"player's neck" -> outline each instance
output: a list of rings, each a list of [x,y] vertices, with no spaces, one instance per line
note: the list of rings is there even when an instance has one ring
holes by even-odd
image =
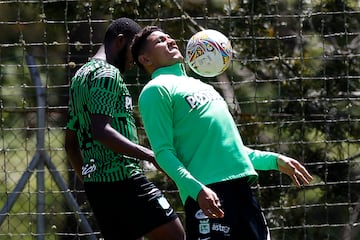
[[[106,61],[106,56],[105,52],[104,45],[101,45],[97,52],[96,53],[92,58],[100,59]]]

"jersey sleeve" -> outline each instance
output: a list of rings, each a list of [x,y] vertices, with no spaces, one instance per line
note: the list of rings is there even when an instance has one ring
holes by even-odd
[[[252,149],[248,147],[244,146],[245,149],[253,165],[256,170],[278,170],[277,161],[278,154],[273,152],[256,150]]]
[[[122,79],[118,71],[112,70],[109,68],[99,68],[94,77],[95,80],[92,82],[90,90],[90,100],[89,111],[93,114],[100,114],[109,116],[113,117],[114,110],[116,109],[116,105],[119,95],[121,87],[121,83]]]
[[[139,98],[139,109],[144,125],[145,131],[149,139],[152,148],[155,154],[156,160],[160,167],[173,179],[180,191],[190,196],[196,200],[198,194],[204,185],[194,178],[178,158],[173,143],[173,130],[172,126],[173,124],[172,115],[173,115],[171,98],[167,89],[163,87],[153,86],[144,88]]]

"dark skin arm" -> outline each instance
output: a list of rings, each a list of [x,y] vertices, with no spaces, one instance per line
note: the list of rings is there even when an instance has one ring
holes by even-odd
[[[98,141],[106,147],[117,153],[144,160],[146,160],[152,163],[155,163],[154,155],[153,151],[147,148],[132,142],[127,138],[114,129],[111,125],[112,118],[108,116],[102,115],[91,115],[92,127],[92,132],[94,139]]]
[[[76,132],[68,129],[66,129],[65,136],[65,149],[68,156],[70,162],[80,180],[83,180],[83,177],[81,173],[82,163],[82,158],[77,137]]]
[[[112,118],[108,116],[104,115],[92,115],[91,117],[93,138],[98,141],[106,147],[117,153],[144,160],[148,161],[154,164],[158,169],[162,171],[158,165],[155,160],[153,151],[145,147],[138,144],[134,143],[114,129],[111,125]],[[70,161],[74,169],[81,180],[84,178],[81,174],[82,158],[77,137],[75,132],[67,129],[66,131],[65,144],[65,148],[68,155]]]
[[[164,173],[164,172],[156,162],[155,157],[153,151],[145,147],[135,143],[131,141],[116,130],[112,128],[111,124],[112,118],[108,116],[104,115],[91,115],[92,127],[92,131],[94,139],[98,141],[108,148],[117,153],[118,153],[139,159],[148,161],[152,163],[156,168]]]

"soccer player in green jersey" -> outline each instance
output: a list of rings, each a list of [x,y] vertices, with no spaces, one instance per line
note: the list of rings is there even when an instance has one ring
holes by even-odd
[[[78,176],[83,180],[85,192],[105,240],[134,239],[143,239],[143,235],[152,240],[181,240],[185,238],[185,233],[179,218],[162,193],[155,185],[146,178],[140,164],[140,160],[146,160],[154,163],[154,153],[149,149],[139,145],[133,113],[132,99],[121,74],[133,65],[133,61],[130,49],[130,44],[134,35],[142,28],[132,20],[127,18],[119,18],[109,25],[104,38],[103,45],[91,60],[82,66],[71,80],[69,95],[69,118],[67,126],[65,141],[65,147],[70,160]]]
[[[236,125],[222,96],[210,85],[186,75],[183,63],[183,57],[174,39],[155,26],[148,26],[135,36],[132,45],[132,52],[135,62],[151,76],[151,80],[146,84],[139,96],[139,108],[143,123],[158,164],[176,183],[185,208],[187,238],[192,240],[197,239],[270,239],[269,232],[260,207],[250,188],[251,184],[255,182],[258,176],[256,170],[278,170],[290,176],[296,185],[307,184],[313,179],[304,166],[294,159],[277,153],[250,149],[244,145]]]

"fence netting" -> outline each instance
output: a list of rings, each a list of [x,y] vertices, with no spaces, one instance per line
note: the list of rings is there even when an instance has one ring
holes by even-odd
[[[229,69],[219,77],[203,78],[188,70],[189,74],[213,85],[226,99],[246,145],[253,148],[283,153],[301,161],[315,178],[310,185],[296,189],[290,178],[275,171],[259,171],[259,180],[253,187],[264,211],[273,239],[360,239],[360,124],[360,1],[323,0],[261,1],[235,0],[139,0],[135,1],[95,0],[2,0],[0,4],[0,218],[0,239],[100,239],[101,235],[79,180],[68,162],[64,149],[64,131],[67,118],[68,88],[71,77],[100,47],[106,27],[114,19],[125,16],[136,20],[141,26],[158,25],[176,39],[183,52],[189,38],[201,29],[216,29],[231,39],[234,55]],[[149,146],[137,109],[137,97],[148,78],[135,67],[124,75],[133,99],[140,143]],[[144,164],[146,172],[164,192],[183,220],[184,214],[175,185],[150,165]],[[119,216],[119,230],[124,220]]]

